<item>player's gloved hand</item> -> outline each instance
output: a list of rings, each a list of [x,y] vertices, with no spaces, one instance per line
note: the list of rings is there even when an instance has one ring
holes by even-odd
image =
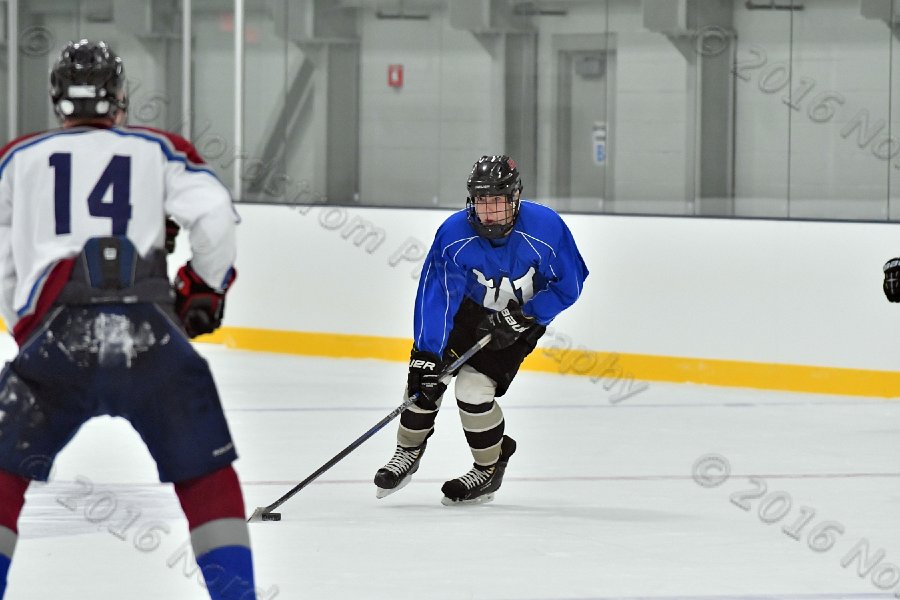
[[[900,257],[893,258],[886,262],[883,268],[884,275],[883,290],[888,300],[893,303],[900,302]]]
[[[417,393],[419,394],[416,404],[421,408],[427,410],[436,410],[438,401],[447,388],[446,384],[439,381],[439,376],[442,369],[442,361],[433,353],[418,350],[413,348],[410,359],[407,386],[407,393],[411,396]]]
[[[484,317],[478,326],[476,336],[479,339],[490,332],[492,336],[487,348],[496,350],[505,348],[511,345],[526,331],[534,324],[534,318],[524,315],[517,302],[511,301],[507,307],[500,311],[491,314]]]
[[[175,221],[168,217],[165,220],[165,249],[168,255],[174,252],[176,244],[176,238],[180,230],[180,226]]]
[[[210,333],[217,329],[221,324],[224,312],[225,294],[236,277],[236,269],[231,269],[223,291],[219,292],[207,285],[193,269],[190,261],[180,268],[175,278],[175,311],[182,322],[188,337],[193,338],[199,335]]]

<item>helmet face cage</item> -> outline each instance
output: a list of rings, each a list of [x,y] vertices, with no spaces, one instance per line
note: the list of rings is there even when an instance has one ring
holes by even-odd
[[[493,156],[483,156],[476,162],[468,179],[467,186],[469,194],[467,198],[467,213],[469,222],[479,236],[489,239],[499,239],[508,234],[514,226],[519,212],[520,195],[523,187],[515,161],[505,155],[495,155]],[[506,203],[502,210],[489,214],[492,222],[486,223],[479,216],[476,207],[477,198],[485,196],[505,196]]]
[[[124,91],[125,82],[123,61],[109,47],[104,41],[94,42],[84,39],[77,42],[70,42],[62,51],[60,57],[51,70],[50,77],[50,94],[56,114],[60,119],[73,118],[114,118],[117,112],[126,110],[127,104]]]

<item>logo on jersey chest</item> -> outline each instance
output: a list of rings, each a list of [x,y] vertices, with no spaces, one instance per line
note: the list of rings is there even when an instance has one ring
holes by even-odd
[[[472,269],[477,279],[478,283],[485,287],[485,293],[482,303],[484,307],[502,311],[507,306],[510,300],[525,303],[534,296],[534,286],[533,279],[536,269],[532,266],[523,276],[513,280],[507,277],[503,277],[498,281],[486,278],[484,274],[476,269]],[[520,292],[521,298],[517,297],[516,290]]]

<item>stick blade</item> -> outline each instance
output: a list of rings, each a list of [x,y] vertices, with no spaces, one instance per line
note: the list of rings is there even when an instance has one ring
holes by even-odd
[[[280,513],[266,513],[266,507],[257,507],[248,519],[247,522],[249,523],[266,521],[273,520],[277,521],[280,520]]]

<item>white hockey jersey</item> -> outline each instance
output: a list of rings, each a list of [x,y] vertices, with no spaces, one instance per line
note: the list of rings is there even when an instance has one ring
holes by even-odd
[[[189,231],[193,269],[212,287],[220,289],[235,259],[235,227],[238,220],[229,191],[203,162],[191,144],[179,135],[148,128],[128,127],[107,128],[84,126],[47,131],[17,139],[0,150],[0,312],[11,332],[20,321],[34,314],[42,295],[57,294],[63,282],[52,282],[58,263],[76,256],[90,237],[125,234],[143,256],[153,249],[164,247],[165,233],[164,220],[167,215]]]

